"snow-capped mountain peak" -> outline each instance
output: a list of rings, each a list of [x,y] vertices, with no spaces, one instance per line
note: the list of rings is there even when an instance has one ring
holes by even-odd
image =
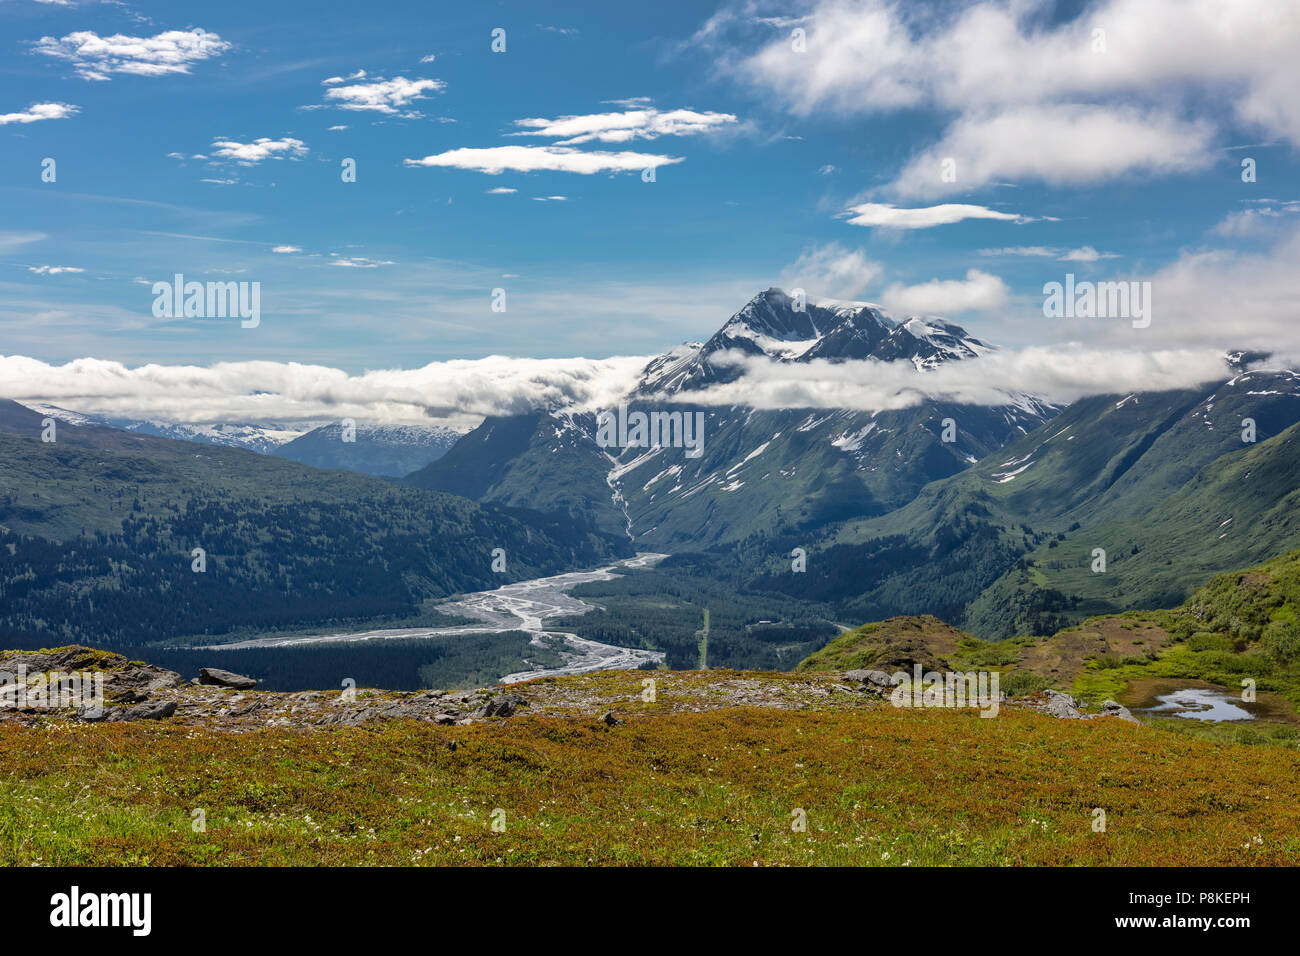
[[[975,358],[993,348],[968,333],[965,329],[937,316],[910,315],[899,324],[881,306],[872,303],[829,299],[809,300],[801,310],[795,298],[779,288],[771,288],[755,296],[702,345],[688,343],[652,360],[644,369],[636,393],[642,395],[696,389],[734,380],[741,372],[733,362],[719,360],[724,353],[737,352],[778,362],[841,361],[873,358],[884,361],[909,360],[921,371],[948,361]]]

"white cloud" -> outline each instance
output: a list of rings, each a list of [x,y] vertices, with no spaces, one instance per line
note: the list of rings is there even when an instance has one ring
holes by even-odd
[[[4,114],[0,114],[0,126],[17,123],[24,124],[51,119],[67,118],[80,111],[78,106],[59,102],[33,103],[26,111]]]
[[[48,238],[45,233],[19,232],[12,232],[0,231],[0,252],[6,252]]]
[[[358,70],[346,77],[340,76],[336,76],[330,77],[322,81],[322,85],[328,85],[341,84],[348,81],[363,79],[367,76],[366,70]]]
[[[1229,214],[1211,229],[1212,234],[1229,237],[1242,238],[1264,235],[1281,226],[1283,218],[1290,214],[1300,213],[1300,202],[1271,202]]]
[[[412,79],[399,76],[391,79],[376,77],[360,82],[332,86],[325,95],[330,104],[348,110],[378,112],[387,115],[400,115],[407,118],[415,118],[422,115],[416,111],[405,109],[413,102],[426,99],[426,94],[438,92],[444,89],[446,84],[437,79]],[[339,84],[366,77],[363,70],[347,78],[335,77],[325,80],[324,84]]]
[[[825,109],[857,115],[921,106],[978,111],[1045,102],[1193,102],[1202,97],[1242,127],[1256,127],[1300,145],[1300,59],[1300,18],[1289,4],[1262,6],[1255,0],[1109,0],[1083,5],[1075,17],[1048,23],[1050,8],[1037,0],[984,0],[946,11],[941,20],[928,6],[881,0],[814,0],[804,5],[807,54],[792,53],[788,25],[755,28],[754,3],[738,4],[712,17],[696,36],[697,43],[713,51],[719,68],[756,85],[792,111],[804,115]],[[1104,52],[1094,49],[1093,29],[1104,29]]]
[[[494,175],[510,170],[523,172],[544,171],[562,171],[588,175],[601,172],[636,171],[683,162],[682,158],[633,152],[582,151],[567,147],[553,146],[502,146],[487,148],[460,148],[418,159],[405,159],[406,166],[445,167],[474,170]]]
[[[877,203],[863,203],[850,207],[844,214],[849,224],[867,227],[880,227],[896,229],[919,229],[955,223],[967,219],[987,219],[1020,222],[1030,221],[1027,217],[993,210],[983,206],[966,204],[942,204],[928,207],[900,208],[891,204]]]
[[[299,159],[308,154],[308,148],[302,141],[294,138],[286,137],[276,140],[264,137],[248,143],[218,139],[213,141],[213,154],[219,157],[235,160],[241,165],[255,165],[267,159]]]
[[[535,360],[500,357],[439,362],[415,369],[383,369],[354,374],[326,366],[260,361],[219,363],[210,367],[149,364],[132,368],[116,362],[85,358],[59,365],[14,355],[0,357],[0,393],[21,401],[46,401],[81,411],[180,421],[305,421],[351,417],[361,420],[417,422],[454,413],[476,416],[517,413],[571,402],[587,408],[604,408],[620,399],[633,385],[647,357],[583,358]]]
[[[515,125],[525,129],[512,135],[557,138],[557,145],[577,145],[595,140],[606,143],[623,143],[638,139],[652,140],[662,136],[683,136],[713,131],[736,122],[736,116],[727,113],[701,112],[685,109],[661,111],[652,107],[608,113],[564,116],[556,119],[528,118],[515,121]]]
[[[299,253],[303,251],[302,248],[292,245],[278,245],[272,248],[272,253],[285,254]]]
[[[1060,261],[1094,262],[1099,260],[1117,258],[1118,254],[1106,252],[1100,252],[1091,246],[1086,245],[1081,247],[1067,251],[1059,257]]]
[[[1118,258],[1118,254],[1109,252],[1100,252],[1091,246],[1086,245],[1073,249],[1065,249],[1042,246],[1022,246],[980,249],[979,254],[983,256],[1010,257],[1043,257],[1054,258],[1060,261],[1094,262],[1100,260]]]
[[[353,268],[371,269],[396,264],[392,261],[371,259],[366,257],[352,256],[340,256],[336,253],[331,253],[332,258],[329,263],[334,266]]]
[[[1009,256],[1032,257],[1054,257],[1060,254],[1060,250],[1042,246],[1016,246],[1014,247],[988,248],[979,250],[979,255],[1003,257]]]
[[[1009,179],[1031,179],[1054,185],[1076,185],[1092,183],[1132,172],[1157,173],[1179,172],[1203,168],[1213,162],[1211,125],[1203,121],[1183,122],[1160,112],[1140,112],[1131,108],[1056,104],[1017,106],[993,114],[966,116],[953,123],[939,142],[913,156],[891,186],[902,196],[943,195]],[[946,159],[955,161],[955,178],[941,176]]]
[[[419,61],[422,64],[433,63],[436,59],[436,54],[430,54],[421,58]]]
[[[975,269],[969,269],[964,280],[935,280],[907,287],[897,282],[885,290],[882,299],[887,308],[898,312],[949,315],[971,310],[988,311],[1001,308],[1007,303],[1007,288],[1000,277]]]
[[[119,34],[101,37],[92,31],[78,31],[59,38],[44,36],[33,45],[37,53],[68,61],[83,79],[106,81],[115,73],[142,76],[154,76],[189,73],[191,64],[218,56],[232,48],[231,44],[221,39],[218,34],[197,29],[192,31],[167,31],[151,37],[136,37]]]
[[[821,296],[849,299],[857,298],[881,270],[880,265],[870,260],[859,250],[848,250],[834,242],[805,252],[781,274],[782,284],[787,288],[803,288],[810,298]]]
[[[499,195],[514,194],[519,191],[515,188],[507,187],[496,187],[486,191],[487,194],[492,195]]]
[[[348,129],[348,125],[335,125],[328,127],[328,131],[343,131]]]
[[[782,363],[737,352],[717,359],[741,366],[744,373],[739,380],[689,394],[690,402],[711,405],[739,404],[757,408],[844,408],[869,411],[907,408],[931,400],[981,405],[1007,404],[1015,393],[1037,395],[1054,402],[1069,403],[1085,396],[1187,388],[1230,377],[1222,352],[1210,349],[1183,349],[1152,351],[1087,348],[1077,342],[1065,347],[1031,347],[1017,351],[994,351],[972,360],[947,362],[932,370],[918,372],[910,361],[859,360],[840,362],[817,360],[804,363]]]
[[[66,273],[84,273],[85,269],[77,267],[66,266],[62,266],[40,265],[42,266],[29,266],[27,270],[35,274],[46,275],[56,275]]]
[[[1270,247],[1254,253],[1233,249],[1185,251],[1178,259],[1150,276],[1154,305],[1151,332],[1161,337],[1162,342],[1194,345],[1211,344],[1224,349],[1257,349],[1288,357],[1292,364],[1300,363],[1300,340],[1296,333],[1296,303],[1300,301],[1300,223],[1288,219]]]
[[[532,197],[534,201],[548,202],[549,201],[567,201],[567,196],[555,195],[554,196],[538,197]]]

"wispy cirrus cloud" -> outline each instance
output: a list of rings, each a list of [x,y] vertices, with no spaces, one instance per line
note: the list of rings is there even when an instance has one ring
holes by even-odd
[[[27,271],[40,275],[57,275],[67,273],[83,273],[86,271],[84,268],[69,266],[39,265],[41,266],[29,266]]]
[[[521,172],[558,171],[589,175],[602,172],[639,171],[684,162],[680,157],[632,152],[585,151],[561,146],[513,146],[459,148],[417,159],[407,159],[403,162],[408,166],[460,168],[496,175],[508,170]]]
[[[1020,246],[978,249],[978,255],[992,257],[1032,257],[1051,258],[1062,261],[1092,262],[1119,257],[1117,253],[1099,251],[1088,244],[1072,249],[1042,246]]]
[[[221,55],[231,49],[233,45],[216,34],[200,29],[189,31],[166,31],[151,37],[139,37],[120,34],[101,36],[92,31],[79,31],[57,38],[48,36],[40,38],[32,47],[36,53],[69,62],[79,76],[86,80],[107,81],[114,74],[153,76],[189,73],[191,65]]]
[[[46,120],[67,118],[79,112],[80,108],[74,105],[60,102],[33,103],[26,110],[12,113],[0,114],[0,126],[12,124],[26,124]]]

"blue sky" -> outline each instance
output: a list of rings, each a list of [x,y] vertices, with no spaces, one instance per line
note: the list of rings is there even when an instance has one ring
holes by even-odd
[[[873,0],[815,0],[809,3],[387,3],[376,5],[0,0],[0,353],[57,365],[85,357],[131,366],[261,361],[325,366],[350,373],[496,355],[547,359],[655,354],[685,339],[704,339],[756,291],[774,284],[952,317],[988,340],[1014,348],[1067,340],[1132,349],[1260,343],[1290,328],[1300,136],[1295,57],[1300,21],[1292,3],[1230,3],[1213,15],[1174,0],[1063,5],[1033,1],[893,5]],[[1042,285],[1072,272],[1081,279],[1153,279],[1162,311],[1151,329],[1044,318]],[[262,324],[153,317],[150,284],[179,272],[191,279],[260,281]],[[1196,314],[1210,287],[1232,302],[1234,282],[1260,300],[1238,330]],[[482,170],[505,147],[524,148],[510,162],[620,164],[625,171]],[[954,203],[981,217],[901,229],[885,221],[951,217]],[[956,182],[942,181],[939,162],[955,153]],[[340,181],[343,159],[356,159],[357,182]],[[491,311],[491,289],[506,289],[506,312]],[[1241,181],[1242,158],[1256,161],[1257,182]],[[57,161],[57,181],[40,181],[44,158]],[[505,53],[491,51],[493,29],[505,29]],[[1094,49],[1096,24],[1105,24],[1105,50]],[[562,131],[539,121],[575,117]],[[638,169],[658,163],[652,183]]]

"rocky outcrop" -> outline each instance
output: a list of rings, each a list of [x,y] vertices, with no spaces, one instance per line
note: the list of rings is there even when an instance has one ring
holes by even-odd
[[[1081,710],[1081,703],[1071,696],[1057,690],[1047,690],[1043,692],[1046,703],[1036,708],[1054,717],[1065,719],[1089,720],[1101,717],[1108,716],[1135,723],[1140,723],[1129,710],[1115,701],[1109,699],[1104,702],[1100,713],[1086,713]]]
[[[530,713],[542,717],[582,717],[597,720],[610,730],[655,714],[690,713],[743,707],[821,712],[870,709],[888,705],[896,681],[889,671],[863,668],[840,673],[655,672],[617,671],[538,680],[477,690],[425,690],[405,692],[370,690],[278,692],[249,689],[253,679],[206,667],[201,678],[190,683],[174,672],[80,646],[30,653],[0,653],[0,670],[29,675],[92,671],[103,678],[104,698],[97,706],[54,706],[0,707],[0,720],[32,725],[47,719],[110,723],[155,721],[241,732],[267,727],[354,727],[387,720],[420,720],[450,727],[513,718]],[[1107,700],[1100,713],[1086,713],[1068,693],[1052,692],[1004,702],[1003,707],[1035,710],[1059,718],[1083,720],[1109,715],[1133,722],[1126,708]]]
[[[219,686],[242,690],[251,690],[257,686],[257,680],[218,668],[205,667],[200,669],[199,683],[204,685]]]
[[[881,670],[867,669],[856,669],[845,672],[843,676],[847,680],[864,685],[864,689],[876,689],[882,691],[891,689],[899,684],[897,679],[891,674]]]

